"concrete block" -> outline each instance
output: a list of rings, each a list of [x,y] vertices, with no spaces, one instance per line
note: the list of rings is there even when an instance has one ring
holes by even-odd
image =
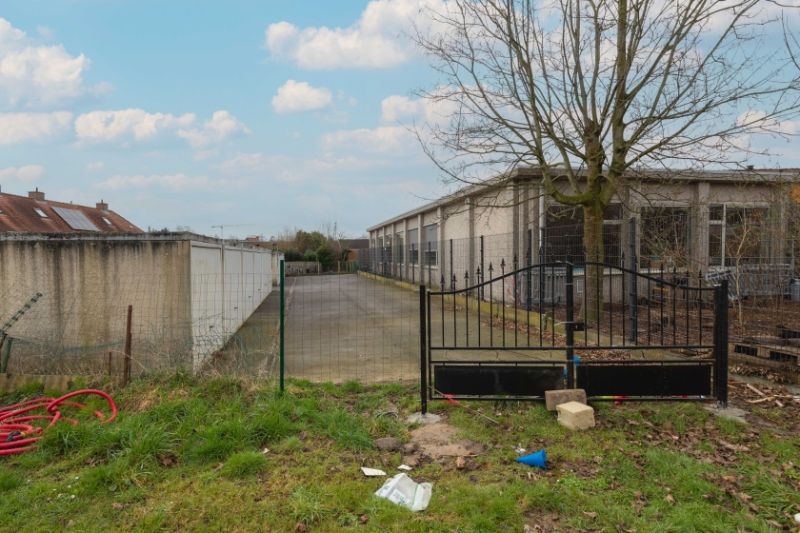
[[[595,426],[594,411],[592,407],[573,401],[557,405],[558,417],[558,422],[563,426],[573,430],[584,430]]]
[[[546,407],[548,411],[555,411],[557,406],[560,404],[572,401],[578,402],[583,404],[587,404],[587,397],[584,389],[560,389],[558,390],[553,390],[545,391],[545,395]]]

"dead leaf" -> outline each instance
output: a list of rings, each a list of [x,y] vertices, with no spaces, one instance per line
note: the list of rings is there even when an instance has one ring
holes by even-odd
[[[672,505],[676,504],[675,503],[674,497],[670,494],[667,494],[664,498],[664,500]]]
[[[745,452],[751,450],[747,446],[730,443],[724,440],[720,439],[719,442],[723,447],[732,451],[741,452]]]

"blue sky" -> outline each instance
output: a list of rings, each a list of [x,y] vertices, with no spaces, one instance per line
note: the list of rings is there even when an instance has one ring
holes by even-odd
[[[275,235],[287,227],[315,228],[334,222],[349,235],[362,234],[366,227],[390,215],[411,208],[443,191],[440,177],[405,127],[399,126],[399,113],[382,116],[382,100],[393,95],[407,96],[435,81],[429,69],[416,55],[397,24],[379,25],[397,13],[378,13],[378,27],[364,28],[359,22],[368,2],[183,2],[71,0],[59,1],[11,1],[0,7],[0,59],[24,61],[28,79],[0,80],[0,112],[5,118],[7,133],[0,136],[0,181],[3,191],[22,194],[38,185],[50,198],[92,204],[102,197],[111,207],[144,228],[187,226],[200,233],[218,233],[212,225],[230,225],[226,233]],[[371,64],[361,64],[363,53],[343,52],[347,59],[330,65],[324,56],[309,61],[295,58],[283,43],[280,55],[267,44],[267,28],[279,22],[291,23],[297,32],[322,28],[340,29],[332,38],[366,40],[378,46]],[[380,45],[388,43],[391,47],[384,65]],[[311,42],[294,42],[295,50],[316,46]],[[283,97],[272,102],[284,84]]]
[[[3,191],[22,194],[38,185],[50,198],[92,205],[101,198],[139,226],[157,228],[187,226],[200,233],[215,234],[214,225],[229,225],[225,235],[275,235],[287,228],[313,229],[333,223],[350,236],[361,235],[368,226],[441,194],[446,187],[404,124],[430,119],[433,111],[412,96],[416,89],[435,87],[437,79],[405,36],[413,21],[420,25],[419,5],[437,5],[443,0],[319,1],[240,1],[216,2],[135,0],[5,0],[0,8],[0,181]],[[800,165],[798,142],[785,145],[795,165]]]

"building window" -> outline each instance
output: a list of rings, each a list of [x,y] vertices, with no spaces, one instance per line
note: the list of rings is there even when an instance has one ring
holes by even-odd
[[[583,208],[570,206],[554,205],[548,207],[546,213],[546,225],[542,233],[542,254],[543,262],[595,260],[595,258],[585,258],[585,249],[583,237]],[[617,264],[621,257],[621,233],[623,226],[622,220],[623,212],[621,204],[610,204],[604,213],[603,230],[603,243],[604,251],[602,262]]]
[[[385,260],[384,254],[383,239],[382,237],[378,237],[377,239],[376,256],[378,261],[380,262],[384,262]]]
[[[714,266],[718,266],[722,265],[722,258],[724,254],[723,244],[724,226],[724,205],[718,204],[714,204],[709,207],[709,247],[708,251],[709,265]]]
[[[732,266],[743,263],[759,263],[767,256],[768,237],[765,233],[768,211],[765,207],[745,207],[720,204],[709,206],[709,266]]]
[[[650,268],[659,268],[663,265],[671,267],[688,265],[690,236],[689,213],[688,207],[648,207],[641,210],[640,237],[640,253],[643,266]]]
[[[609,204],[604,214],[603,229],[604,263],[619,265],[622,256],[621,243],[621,234],[623,227],[623,210],[621,204]]]
[[[438,224],[434,224],[423,227],[424,234],[423,247],[424,266],[437,266],[437,253],[438,243],[437,236]]]
[[[409,263],[412,265],[417,265],[419,260],[418,239],[418,229],[408,230],[409,250]]]
[[[733,266],[742,263],[761,263],[767,255],[767,245],[769,240],[764,229],[767,217],[767,208],[739,207],[725,206],[725,254],[727,266]]]
[[[384,237],[384,261],[391,263],[393,259],[392,254],[392,237],[389,235]]]
[[[106,217],[102,217],[103,221],[109,226],[113,226],[112,225],[111,221],[107,218]]]
[[[402,265],[404,262],[403,236],[402,233],[397,233],[395,237],[395,242],[394,251],[395,257],[394,259],[395,263]]]
[[[48,218],[46,213],[41,209],[37,207],[33,209],[39,217],[44,218]]]

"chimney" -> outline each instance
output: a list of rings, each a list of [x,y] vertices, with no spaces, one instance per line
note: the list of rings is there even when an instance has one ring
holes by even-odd
[[[103,201],[103,199],[101,199],[100,202],[96,203],[96,209],[104,211],[108,211],[108,204]]]
[[[36,187],[35,191],[29,191],[28,193],[28,197],[35,200],[40,201],[44,201],[45,199],[45,193],[38,190],[38,187]]]

